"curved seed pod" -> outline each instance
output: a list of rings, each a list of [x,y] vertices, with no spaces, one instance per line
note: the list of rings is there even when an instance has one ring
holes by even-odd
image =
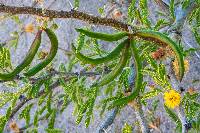
[[[128,33],[126,32],[121,32],[113,34],[109,34],[97,32],[94,32],[83,29],[76,29],[76,31],[84,34],[89,37],[90,37],[103,40],[106,41],[112,42],[113,41],[117,41],[125,37],[126,36],[128,36]]]
[[[119,106],[125,103],[127,103],[133,100],[138,96],[139,96],[139,93],[141,89],[143,80],[143,76],[141,70],[142,72],[142,64],[141,59],[139,55],[138,50],[135,45],[135,41],[133,40],[131,40],[131,51],[134,61],[134,65],[136,77],[135,78],[134,89],[133,91],[129,96],[125,97],[115,100],[111,106],[109,107]]]
[[[131,52],[133,56],[134,62],[135,72],[136,74],[134,90],[130,96],[127,96],[132,100],[137,96],[138,96],[142,86],[143,78],[142,71],[141,73],[142,67],[142,62],[138,52],[138,49],[136,48],[136,44],[134,40],[131,40]]]
[[[113,70],[108,74],[104,76],[101,80],[101,81],[96,84],[98,86],[102,86],[107,84],[112,81],[121,73],[123,69],[126,65],[129,55],[129,48],[130,46],[128,42],[130,41],[126,40],[127,43],[125,47],[122,51],[122,54],[119,62],[114,69],[115,70]]]
[[[15,78],[17,74],[18,74],[26,67],[31,63],[33,59],[36,54],[41,43],[41,38],[42,30],[39,30],[37,33],[35,38],[25,58],[22,62],[22,63],[17,66],[11,73],[5,74],[0,73],[0,79],[7,80],[11,80]]]
[[[142,30],[140,31],[139,31],[133,34],[133,35],[137,35],[136,36],[145,40],[152,41],[160,44],[165,46],[169,45],[174,52],[175,52],[177,60],[178,60],[179,66],[179,80],[181,81],[184,75],[185,68],[184,67],[184,63],[183,54],[180,49],[178,45],[172,40],[167,36],[159,32],[147,30]]]
[[[119,57],[117,56],[121,53],[120,52],[125,46],[128,41],[129,40],[126,40],[124,41],[118,45],[115,49],[106,56],[105,57],[97,58],[90,58],[82,54],[78,51],[76,49],[74,45],[72,43],[72,49],[76,57],[84,63],[97,65],[98,64],[109,62],[109,61],[115,59],[113,58]]]
[[[47,28],[43,31],[45,31],[49,38],[51,43],[51,48],[49,53],[45,60],[41,62],[34,67],[32,68],[26,73],[24,75],[29,77],[34,75],[47,66],[54,58],[57,52],[58,48],[58,41],[56,36],[54,32],[51,30]]]

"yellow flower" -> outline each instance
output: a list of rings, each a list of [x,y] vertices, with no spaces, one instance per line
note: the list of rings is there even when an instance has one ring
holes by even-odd
[[[175,90],[171,90],[169,91],[164,93],[164,97],[165,103],[166,106],[173,109],[178,106],[179,106],[179,105],[181,101],[181,95],[177,92]]]
[[[34,32],[34,27],[32,23],[30,23],[26,25],[24,29],[25,32]]]

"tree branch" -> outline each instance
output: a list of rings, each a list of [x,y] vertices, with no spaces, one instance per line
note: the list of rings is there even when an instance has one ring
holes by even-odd
[[[11,116],[10,114],[10,118],[11,120],[14,116],[20,109],[21,108],[28,102],[41,96],[44,95],[45,91],[43,90],[41,90],[38,95],[37,97],[33,98],[31,98],[25,99],[18,104],[12,111]],[[77,73],[67,73],[68,74],[64,76],[67,76],[63,78],[66,80],[64,81],[68,81],[74,76],[92,76],[99,75],[102,73],[92,72],[80,72],[79,74]],[[54,89],[60,85],[60,83],[58,79],[57,81],[52,84],[49,88],[52,89]],[[41,80],[45,78],[38,78],[39,79],[35,79],[35,81],[37,80]],[[63,73],[61,74],[67,74],[65,73]],[[51,76],[53,76],[52,74]],[[44,77],[46,78],[48,77]],[[72,77],[69,77],[70,76]]]
[[[40,8],[28,7],[24,7],[8,6],[1,3],[0,4],[0,12],[14,14],[12,15],[21,14],[37,15],[39,16],[53,18],[72,18],[80,20],[85,21],[91,24],[100,25],[108,26],[119,29],[119,30],[128,31],[128,29],[129,25],[111,18],[102,18],[97,16],[93,16],[86,13],[71,9],[73,10],[69,11],[60,11],[44,9]],[[131,29],[135,29],[137,28],[133,28]]]

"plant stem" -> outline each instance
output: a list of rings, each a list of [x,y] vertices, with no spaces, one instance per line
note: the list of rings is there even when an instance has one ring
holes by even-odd
[[[144,115],[142,108],[142,106],[139,100],[138,99],[136,103],[137,105],[130,106],[133,107],[133,108],[135,112],[136,117],[139,123],[141,130],[142,133],[150,133],[150,131],[148,127],[147,122]]]
[[[73,10],[69,11],[60,11],[44,9],[40,8],[28,7],[24,7],[8,6],[1,3],[0,4],[0,12],[9,13],[13,15],[20,14],[38,15],[39,16],[53,18],[72,18],[80,20],[85,21],[91,24],[101,25],[113,27],[124,31],[128,31],[128,27],[129,25],[111,18],[104,18],[96,16],[93,16],[86,13],[71,9]],[[133,27],[132,27],[133,29],[135,28]]]
[[[183,109],[179,107],[177,110],[177,112],[178,116],[181,121],[182,127],[182,133],[186,133],[186,127],[185,129],[186,120],[185,115]]]

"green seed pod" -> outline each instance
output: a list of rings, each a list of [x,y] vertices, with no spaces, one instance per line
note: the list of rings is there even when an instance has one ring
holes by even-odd
[[[125,97],[115,100],[109,108],[114,108],[112,107],[120,106],[133,100],[138,96],[139,96],[139,92],[140,92],[143,86],[142,81],[143,83],[143,76],[141,70],[142,72],[142,64],[141,57],[139,55],[137,47],[135,45],[135,41],[133,40],[131,40],[131,52],[134,60],[134,64],[136,76],[133,91],[129,96]]]
[[[42,30],[39,30],[37,33],[35,38],[25,58],[22,62],[22,63],[17,66],[11,73],[5,74],[0,73],[0,79],[7,80],[11,80],[15,78],[17,74],[18,74],[26,67],[31,63],[34,58],[34,57],[36,54],[41,43],[41,38]]]
[[[76,31],[84,34],[89,37],[98,39],[111,42],[120,40],[121,39],[125,37],[126,36],[128,36],[128,33],[126,32],[121,32],[113,34],[109,34],[97,32],[93,32],[83,29],[76,29]]]
[[[145,40],[152,41],[165,46],[169,45],[174,52],[175,52],[177,60],[178,60],[179,66],[179,80],[181,81],[184,75],[185,68],[184,67],[184,63],[183,54],[180,49],[178,45],[171,39],[167,36],[159,32],[147,30],[140,30],[133,34],[134,35]]]
[[[101,81],[96,84],[98,86],[103,86],[114,80],[122,71],[123,69],[126,65],[129,55],[129,48],[130,46],[128,42],[129,42],[127,38],[124,43],[126,43],[125,48],[122,50],[122,54],[119,62],[113,70],[108,74],[104,76],[101,80]]]
[[[136,74],[134,90],[130,96],[127,96],[132,100],[137,96],[138,96],[142,86],[143,78],[142,71],[141,73],[142,67],[142,62],[138,52],[138,50],[136,46],[136,44],[134,40],[131,40],[131,51],[134,61],[135,72]]]
[[[51,30],[47,28],[43,31],[45,31],[49,38],[51,43],[51,48],[49,53],[45,60],[44,60],[32,68],[26,73],[24,75],[29,77],[34,75],[47,66],[54,58],[57,52],[58,48],[58,41],[56,36],[54,32]]]
[[[95,58],[90,58],[82,54],[78,51],[76,49],[74,45],[72,43],[72,49],[75,55],[78,59],[84,63],[88,64],[92,64],[95,65],[105,63],[110,61],[118,57],[120,53],[120,52],[125,46],[128,41],[126,40],[121,43],[112,51],[106,56],[105,57],[97,58],[93,59]]]

